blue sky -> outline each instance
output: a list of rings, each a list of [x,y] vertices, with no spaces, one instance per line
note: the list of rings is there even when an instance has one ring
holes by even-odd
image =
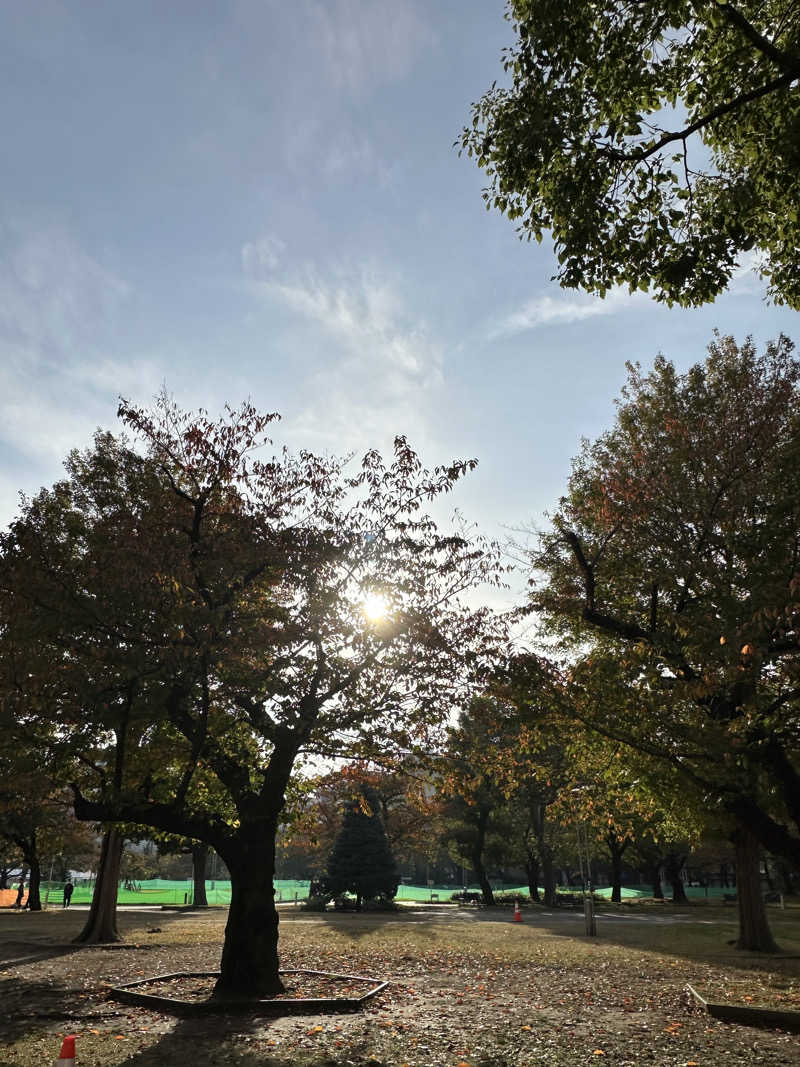
[[[511,39],[500,0],[181,0],[110,4],[105,0],[29,0],[5,6],[0,55],[0,127],[3,131],[0,208],[0,522],[12,518],[19,490],[31,492],[57,478],[67,449],[88,444],[95,426],[114,427],[118,395],[146,403],[164,383],[183,406],[217,409],[245,398],[285,416],[279,436],[292,445],[336,452],[388,446],[395,433],[405,433],[429,465],[462,455],[481,460],[453,502],[490,535],[539,519],[563,489],[581,435],[594,436],[610,424],[627,358],[647,364],[660,350],[683,368],[702,358],[713,329],[762,342],[782,331],[800,339],[796,313],[767,305],[757,276],[744,270],[724,298],[701,310],[666,309],[642,294],[616,293],[604,301],[557,288],[552,247],[518,242],[512,223],[483,209],[481,172],[452,148],[473,102],[501,74],[500,51]]]

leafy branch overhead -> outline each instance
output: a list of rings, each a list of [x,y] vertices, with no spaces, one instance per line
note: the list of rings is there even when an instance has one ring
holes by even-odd
[[[800,10],[792,0],[721,2],[717,0],[670,0],[657,4],[623,0],[564,4],[558,0],[510,0],[507,12],[517,39],[502,61],[510,86],[494,86],[473,106],[472,123],[461,132],[460,145],[489,175],[485,202],[518,222],[520,235],[541,241],[545,229],[553,232],[561,285],[601,294],[617,284],[653,292],[657,300],[693,307],[711,301],[726,288],[745,254],[754,253],[773,300],[800,309]]]

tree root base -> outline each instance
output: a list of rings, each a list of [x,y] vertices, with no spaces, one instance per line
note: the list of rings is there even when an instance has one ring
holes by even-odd
[[[349,984],[362,983],[366,991],[358,996],[302,998],[281,995],[265,998],[220,997],[216,995],[203,1000],[188,1000],[146,992],[144,988],[150,985],[183,979],[219,977],[219,972],[178,972],[146,978],[111,989],[108,994],[113,999],[171,1015],[200,1017],[218,1014],[247,1012],[260,1015],[277,1016],[289,1014],[313,1014],[357,1011],[386,987],[388,983],[374,978],[328,972],[295,969],[279,972],[281,976],[296,975],[314,976],[334,980],[338,979]]]

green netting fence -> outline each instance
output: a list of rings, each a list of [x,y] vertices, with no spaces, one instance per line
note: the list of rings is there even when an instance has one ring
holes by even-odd
[[[193,903],[193,884],[191,880],[153,879],[119,884],[118,903],[124,905],[180,905]],[[400,901],[433,902],[448,902],[454,892],[460,891],[463,887],[451,884],[428,886],[400,885],[396,899]],[[309,880],[275,880],[276,900],[280,903],[299,903],[307,899],[310,885]],[[228,906],[231,898],[231,882],[226,880],[206,880],[207,904],[214,906]],[[685,886],[687,897],[720,900],[735,893],[735,889],[711,888]],[[62,905],[64,882],[42,882],[41,895],[43,902],[51,906]],[[71,904],[87,904],[91,902],[94,884],[93,880],[76,880]],[[652,897],[652,886],[633,886],[622,888],[623,899],[631,899]],[[527,886],[493,883],[494,892],[528,894]],[[611,896],[611,887],[602,887],[595,890],[597,896],[607,899]],[[576,894],[583,892],[581,886],[565,887],[564,891]],[[480,889],[475,883],[465,887],[472,893]]]

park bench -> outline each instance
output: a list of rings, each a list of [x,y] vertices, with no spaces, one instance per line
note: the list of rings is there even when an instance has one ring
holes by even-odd
[[[452,894],[451,899],[452,900],[459,903],[465,903],[480,906],[483,904],[483,898],[481,892],[469,891],[463,891]]]

